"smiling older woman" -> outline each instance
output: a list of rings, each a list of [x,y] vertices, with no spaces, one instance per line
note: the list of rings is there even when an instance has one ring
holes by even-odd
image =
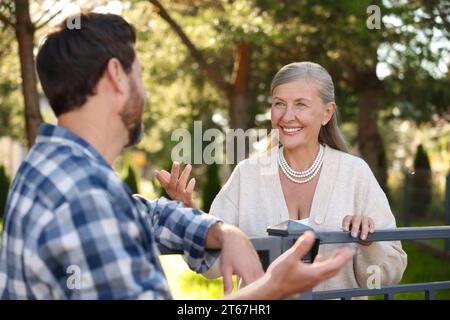
[[[266,227],[290,219],[300,220],[317,231],[344,230],[363,240],[377,229],[394,228],[396,223],[387,199],[366,162],[360,158],[349,154],[346,143],[338,127],[333,82],[328,72],[318,64],[310,62],[290,63],[278,71],[271,84],[272,101],[271,112],[272,129],[278,129],[280,145],[256,157],[260,159],[248,159],[239,163],[211,205],[211,213],[240,228],[249,236],[266,236]],[[367,287],[367,280],[370,275],[371,266],[379,266],[381,285],[399,283],[408,261],[400,242],[386,242],[372,243],[362,242],[353,245],[359,249],[353,259],[353,264],[349,264],[335,277],[319,285],[313,290],[326,290],[361,287]],[[160,171],[155,174],[171,197],[191,206],[195,206],[191,196],[195,181],[191,180],[186,189],[186,184],[191,168],[189,164],[178,179],[179,165],[175,163],[172,172]],[[322,245],[319,251],[320,256],[327,258],[337,245]],[[259,164],[273,163],[278,170],[268,173]],[[219,276],[214,267],[208,276]]]

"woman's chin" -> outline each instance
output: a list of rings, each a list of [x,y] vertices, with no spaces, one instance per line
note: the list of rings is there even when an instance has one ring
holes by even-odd
[[[304,145],[304,143],[300,141],[293,141],[290,139],[280,139],[281,144],[283,145],[285,149],[289,150],[294,149],[296,149]]]

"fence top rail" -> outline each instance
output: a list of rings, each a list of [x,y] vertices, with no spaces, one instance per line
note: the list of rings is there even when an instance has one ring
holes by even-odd
[[[392,241],[409,240],[438,239],[443,239],[450,238],[450,227],[410,227],[406,228],[389,229],[381,230],[375,230],[374,234],[369,234],[366,241],[369,242]],[[339,232],[317,232],[316,235],[319,240],[320,238],[320,244],[343,243],[359,242],[359,232],[356,238],[351,237],[350,232],[337,231]]]
[[[312,292],[313,299],[334,299],[367,296],[380,295],[401,293],[416,292],[427,292],[441,290],[450,290],[450,281],[443,281],[441,282],[435,282],[412,284],[408,284],[388,286],[384,286],[380,288],[376,289],[361,288],[347,289],[333,290]]]
[[[450,226],[437,226],[435,227],[409,227],[375,230],[374,234],[369,234],[366,241],[371,242],[385,241],[408,240],[431,239],[441,239],[450,238]],[[288,220],[277,225],[269,227],[267,229],[269,235],[282,237],[291,236],[298,236],[309,230],[314,232],[314,230],[308,226],[304,225],[297,221],[293,220]],[[343,243],[360,242],[359,235],[355,238],[352,238],[349,231],[325,231],[323,232],[315,232],[317,238],[320,239],[320,244]]]
[[[436,227],[414,227],[378,230],[367,236],[367,242],[393,241],[408,240],[441,239],[450,239],[450,226],[440,226]],[[301,232],[296,231],[272,233],[272,235],[264,237],[254,237],[250,238],[256,249],[257,250],[264,249],[270,245],[277,247],[278,246],[282,246],[283,239],[290,238],[295,239],[302,233],[309,229],[305,229]],[[351,237],[350,232],[338,231],[331,231],[329,232],[315,232],[315,233],[320,245],[325,244],[330,244],[351,243],[360,242],[359,235],[355,238]],[[164,255],[173,254],[183,254],[183,251],[170,249],[162,245],[159,245],[160,252]]]

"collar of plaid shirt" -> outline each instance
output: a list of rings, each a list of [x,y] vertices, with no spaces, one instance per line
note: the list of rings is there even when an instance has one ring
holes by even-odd
[[[39,133],[36,139],[36,144],[41,143],[53,143],[62,144],[76,148],[77,148],[93,160],[97,161],[100,164],[110,167],[110,166],[97,150],[82,138],[68,130],[62,127],[48,124],[42,124],[39,129]]]

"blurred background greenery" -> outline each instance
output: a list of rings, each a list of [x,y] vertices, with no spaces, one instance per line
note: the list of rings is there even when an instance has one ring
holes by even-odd
[[[355,0],[172,0],[96,1],[44,0],[40,1],[0,0],[0,190],[0,214],[10,181],[30,146],[34,143],[37,128],[41,121],[55,122],[55,118],[43,94],[34,72],[34,58],[38,47],[47,32],[67,15],[77,13],[80,9],[121,14],[135,26],[138,33],[137,52],[144,67],[143,75],[149,98],[144,114],[145,138],[138,146],[127,150],[113,166],[133,190],[152,198],[165,194],[153,176],[153,169],[170,168],[172,147],[178,142],[171,139],[174,129],[184,128],[192,132],[194,121],[202,121],[203,129],[215,128],[223,132],[228,129],[270,128],[270,82],[277,70],[288,62],[309,60],[320,63],[329,71],[334,79],[342,129],[351,146],[351,152],[364,158],[369,164],[387,195],[399,225],[445,225],[444,208],[445,180],[450,168],[450,2],[443,0],[412,1],[392,0],[379,1]],[[176,257],[163,257],[163,261],[176,298],[212,298],[221,296],[221,281],[207,281],[188,272]],[[232,166],[198,164],[193,167],[193,176],[198,180],[194,198],[207,211],[212,200],[232,170]],[[407,244],[407,250],[413,258],[403,281],[423,281],[427,276],[449,280],[449,260],[433,258],[413,244]],[[373,11],[368,11],[370,4],[380,8],[380,28],[370,28]],[[432,241],[432,245],[444,252],[444,241]],[[427,261],[437,269],[432,272],[425,271]]]

